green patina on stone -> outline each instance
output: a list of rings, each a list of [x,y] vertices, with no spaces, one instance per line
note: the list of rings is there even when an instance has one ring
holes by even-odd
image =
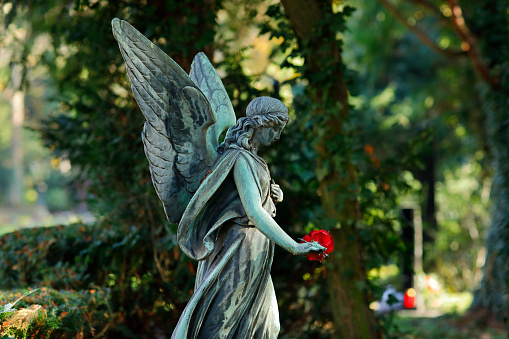
[[[173,333],[172,338],[276,338],[279,331],[279,318],[277,302],[270,274],[275,243],[295,255],[326,250],[316,242],[296,243],[274,220],[276,210],[275,205],[283,200],[283,191],[271,179],[267,163],[256,154],[260,147],[266,147],[278,140],[289,118],[286,106],[279,100],[268,97],[255,98],[247,107],[246,116],[237,121],[233,108],[219,76],[203,52],[196,55],[189,76],[166,54],[125,21],[114,19],[112,23],[113,32],[125,61],[135,97],[146,120],[142,134],[145,151],[148,160],[153,183],[169,221],[179,225],[177,236],[179,246],[186,255],[199,261],[194,292]],[[227,130],[225,140],[219,145],[219,137]]]

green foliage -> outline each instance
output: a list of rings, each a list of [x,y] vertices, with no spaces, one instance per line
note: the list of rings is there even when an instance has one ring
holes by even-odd
[[[0,314],[15,312],[16,310],[14,307],[19,301],[28,295],[36,291],[37,291],[37,289],[35,290],[30,290],[24,294],[19,296],[15,301],[5,304],[0,311]]]
[[[351,243],[360,238],[363,242],[362,260],[359,252],[344,257],[335,262],[336,266],[326,263],[327,270],[318,267],[303,275],[304,280],[308,279],[321,286],[314,286],[306,292],[319,291],[312,300],[321,306],[311,312],[306,322],[311,329],[319,323],[322,330],[332,324],[331,306],[323,307],[328,303],[337,303],[332,308],[345,309],[344,303],[357,303],[361,308],[367,294],[379,291],[363,279],[363,271],[359,271],[358,263],[367,260],[367,267],[378,267],[392,259],[394,252],[400,248],[401,244],[394,227],[397,214],[397,206],[394,200],[397,195],[396,184],[400,182],[396,174],[388,175],[380,167],[380,162],[373,153],[373,147],[366,142],[363,131],[368,119],[359,111],[348,106],[346,83],[352,94],[357,92],[354,73],[347,70],[338,54],[342,49],[346,18],[353,14],[353,9],[348,6],[337,8],[332,12],[323,9],[324,15],[317,22],[312,36],[294,38],[290,26],[280,14],[281,6],[275,5],[268,9],[277,20],[268,22],[264,29],[276,37],[283,37],[287,56],[284,67],[293,67],[302,78],[294,84],[294,107],[296,114],[295,126],[289,126],[292,130],[291,139],[282,146],[277,145],[271,165],[274,172],[293,179],[289,187],[294,186],[290,200],[298,205],[286,220],[295,220],[301,231],[306,227],[325,229],[339,229],[336,235],[344,238],[335,240]],[[335,315],[336,337],[341,335],[348,312],[344,312],[342,316]],[[341,287],[326,287],[326,280],[322,278],[328,274],[344,282]],[[336,299],[327,292],[334,290],[351,294]],[[297,190],[301,193],[307,206],[294,197]],[[295,163],[299,164],[295,175],[290,174]],[[347,249],[338,249],[338,254],[348,253]],[[278,213],[285,212],[283,205],[278,207]],[[309,16],[310,22],[317,19]],[[332,277],[328,284],[334,284]],[[357,206],[361,207],[357,215]],[[315,321],[314,315],[320,315]]]
[[[426,220],[424,225],[431,254],[425,254],[425,270],[437,269],[454,289],[470,288],[486,222],[486,202],[482,197],[490,176],[489,162],[491,146],[504,174],[507,166],[506,100],[508,92],[473,92],[474,74],[467,59],[450,60],[432,53],[375,1],[358,1],[355,13],[350,6],[337,6],[336,11],[319,22],[316,36],[333,32],[337,38],[333,45],[320,46],[321,53],[338,46],[347,65],[358,73],[348,70],[343,63],[319,58],[318,73],[301,61],[315,57],[311,53],[314,41],[297,40],[279,2],[267,8],[268,19],[261,31],[283,40],[271,57],[284,60],[281,66],[293,68],[301,76],[288,80],[294,95],[292,121],[283,132],[282,142],[265,152],[274,177],[285,191],[285,202],[278,206],[277,220],[295,239],[313,228],[336,228],[337,222],[326,218],[320,200],[319,181],[330,176],[348,177],[347,166],[353,164],[359,177],[339,193],[337,209],[341,210],[348,199],[358,200],[362,217],[356,226],[363,244],[367,270],[400,260],[399,209],[405,203],[419,204],[428,216],[426,202],[435,180],[439,182],[437,193],[439,228]],[[90,203],[103,220],[97,227],[77,225],[66,228],[33,229],[1,237],[0,288],[38,286],[85,291],[99,287],[108,289],[115,325],[106,330],[111,337],[171,331],[192,290],[194,266],[175,248],[176,225],[168,225],[153,189],[139,136],[144,119],[130,92],[123,61],[111,33],[110,21],[115,16],[129,21],[186,69],[195,53],[208,48],[214,42],[215,12],[206,6],[209,1],[183,2],[169,0],[156,2],[132,1],[80,1],[69,4],[56,1],[18,1],[6,18],[7,22],[23,11],[32,21],[33,34],[50,34],[52,47],[40,60],[48,68],[57,91],[52,98],[60,107],[41,130],[48,146],[69,159],[90,185]],[[281,309],[289,311],[282,319],[281,337],[330,337],[332,332],[329,299],[325,286],[326,268],[277,250],[272,274]],[[254,76],[247,76],[241,66],[247,50],[234,44],[238,36],[228,31],[235,27],[240,30],[256,15],[256,1],[243,7],[247,13],[240,24],[231,19],[222,28],[215,42],[223,59],[218,66],[226,75],[224,82],[239,117],[252,97],[278,94],[252,88]],[[504,12],[500,1],[480,6],[470,1],[462,2],[467,20],[479,37],[486,32],[481,42],[500,87],[507,88],[507,50]],[[345,108],[334,100],[332,87],[337,71],[344,75],[350,94],[348,115],[342,118],[342,133],[330,133],[338,115]],[[427,13],[419,23],[440,44],[460,45],[455,33]],[[492,236],[497,241],[507,236],[506,205],[500,205],[497,226]],[[317,161],[316,145],[321,143],[331,157]],[[414,6],[400,1],[401,9],[415,18]],[[472,242],[469,221],[473,218],[479,238]],[[490,134],[486,132],[482,100],[489,115]],[[372,281],[372,292],[378,297],[383,287]],[[494,299],[503,300],[504,289],[498,289]],[[484,183],[468,190],[467,184],[472,181]],[[503,176],[495,186],[504,188],[507,183]],[[468,164],[473,170],[466,174],[460,171]],[[235,18],[235,4],[226,9]],[[459,243],[459,251],[452,250],[452,243]],[[485,141],[488,135],[494,136],[489,145]],[[502,202],[509,201],[505,195],[499,195]],[[453,185],[462,187],[455,195]],[[496,276],[504,283],[505,274]],[[508,261],[502,256],[500,267]],[[306,86],[309,79],[316,86]]]
[[[47,4],[54,7],[43,23],[34,20],[34,30],[52,34],[54,50],[46,55],[46,61],[59,92],[53,99],[60,101],[60,112],[47,121],[42,133],[49,146],[70,159],[74,167],[80,168],[81,178],[89,180],[94,210],[105,218],[97,227],[78,225],[67,227],[33,229],[7,235],[1,240],[4,251],[0,257],[4,269],[0,276],[1,287],[34,286],[83,290],[99,287],[110,289],[111,309],[117,316],[106,334],[112,337],[156,334],[160,331],[170,334],[194,288],[194,264],[180,253],[175,241],[176,226],[160,227],[166,223],[149,178],[148,166],[139,137],[144,118],[131,97],[121,56],[111,35],[110,20],[116,16],[129,21],[142,32],[165,50],[180,64],[185,65],[204,45],[192,45],[202,30],[189,34],[182,30],[179,22],[162,20],[165,15],[175,18],[186,16],[179,12],[187,7],[167,0],[168,10],[155,11],[154,5],[134,4],[130,2],[101,2],[89,7],[84,1],[72,7],[63,7],[56,3]],[[291,315],[283,326],[282,333],[291,333],[300,327],[311,337],[321,332],[330,334],[330,328],[325,330],[313,320],[326,323],[327,302],[324,289],[316,288],[322,286],[323,274],[311,279],[308,261],[280,253],[274,267],[279,299],[283,308],[292,307]],[[224,83],[240,116],[253,96],[266,94],[250,87],[253,78],[246,76],[240,66],[244,57],[243,51],[234,51],[218,66],[227,73]],[[305,172],[303,166],[301,173],[290,172],[289,178],[295,176],[299,186],[295,191],[310,213],[318,205],[306,197],[313,174]],[[302,279],[286,282],[285,278],[296,266]],[[310,310],[308,296],[318,292],[321,298]],[[302,236],[303,223],[296,223],[295,237]],[[301,146],[298,152],[308,152],[309,148],[298,140]],[[173,51],[184,49],[186,58]],[[41,8],[35,6],[30,9],[36,15]],[[306,281],[306,288],[298,282]]]
[[[141,227],[150,223],[147,217],[138,212],[147,205],[156,206],[160,205],[151,184],[149,172],[140,138],[140,133],[144,120],[130,91],[124,63],[111,31],[111,21],[115,16],[127,20],[150,38],[158,37],[154,42],[188,70],[193,56],[199,51],[206,50],[213,43],[215,12],[209,3],[204,1],[187,2],[175,1],[165,1],[147,5],[144,1],[107,1],[95,2],[81,1],[69,5],[58,1],[43,1],[29,2],[19,1],[10,11],[6,23],[22,14],[31,24],[32,36],[49,35],[52,47],[42,57],[41,62],[48,70],[56,90],[52,100],[59,103],[59,110],[46,120],[40,131],[47,145],[58,155],[66,156],[75,168],[79,168],[80,180],[86,181],[90,188],[92,206],[100,215],[131,222]],[[166,221],[161,209],[156,209],[151,221],[161,226]]]
[[[14,301],[20,287],[39,286],[42,292],[34,294],[21,300],[15,307],[27,307],[34,304],[42,305],[49,319],[62,319],[58,331],[72,333],[83,324],[83,316],[87,315],[90,328],[94,328],[97,333],[103,331],[107,337],[135,337],[143,334],[163,332],[171,333],[194,287],[194,268],[192,263],[176,249],[170,252],[158,252],[159,268],[155,263],[150,233],[133,227],[129,228],[118,226],[88,226],[78,224],[69,226],[27,229],[2,236],[0,242],[3,250],[0,254],[0,288],[6,296],[0,298],[2,304]],[[282,320],[282,335],[293,337],[302,332],[302,338],[330,337],[331,329],[327,292],[324,287],[325,269],[321,264],[307,261],[301,257],[295,257],[285,251],[277,249],[273,265],[274,281],[280,308],[289,311]],[[302,236],[302,231],[297,226],[290,231],[294,237]],[[68,312],[67,319],[62,316],[63,312]],[[284,279],[291,274],[295,279]],[[55,302],[59,309],[54,310]]]
[[[447,208],[439,208],[437,215],[441,227],[435,238],[434,245],[428,244],[426,248],[428,259],[436,264],[436,270],[448,289],[456,291],[472,291],[474,283],[478,285],[481,274],[480,269],[481,263],[478,256],[483,254],[484,237],[489,225],[489,192],[491,185],[491,179],[482,179],[482,168],[474,159],[453,170],[447,169],[443,172],[444,181],[437,183],[437,205],[442,206],[447,206]],[[456,263],[452,268],[449,262]]]
[[[473,289],[479,278],[478,257],[488,225],[488,198],[490,186],[490,168],[486,140],[485,117],[481,107],[481,100],[473,84],[477,80],[468,58],[446,58],[429,49],[377,2],[363,1],[350,24],[346,40],[349,47],[344,53],[346,62],[358,71],[359,79],[364,85],[352,102],[365,116],[365,143],[373,146],[373,153],[381,164],[378,178],[383,179],[388,176],[397,181],[387,183],[396,188],[394,203],[418,207],[422,212],[425,241],[424,248],[424,272],[438,272],[447,288],[455,290]],[[407,2],[398,2],[398,9],[411,20],[417,19],[417,25],[434,41],[440,44],[447,42],[453,47],[461,45],[456,33],[449,25],[439,24],[441,15]],[[405,177],[412,177],[413,187],[408,187]],[[382,200],[376,199],[369,205],[376,205]]]
[[[40,132],[47,145],[56,155],[65,156],[79,172],[78,180],[85,181],[89,188],[89,205],[104,221],[97,227],[77,225],[65,228],[38,229],[7,235],[0,262],[5,269],[1,274],[0,283],[3,288],[30,286],[46,286],[58,289],[90,289],[98,287],[111,288],[112,309],[120,319],[112,335],[131,337],[144,333],[171,332],[193,288],[194,265],[180,254],[175,241],[176,225],[169,225],[153,188],[140,137],[144,119],[132,96],[123,59],[111,31],[111,20],[116,17],[126,20],[151,39],[188,71],[192,59],[197,52],[209,49],[214,39],[215,11],[219,8],[206,1],[185,2],[168,0],[148,4],[144,1],[80,1],[70,4],[58,1],[19,1],[12,9],[7,20],[22,14],[30,21],[33,36],[49,34],[51,48],[45,53],[41,61],[47,68],[56,91],[50,99],[60,107],[43,125]]]
[[[56,107],[44,101],[54,91],[46,81],[47,75],[41,61],[42,56],[48,48],[48,41],[47,36],[33,35],[26,13],[18,13],[14,16],[15,10],[11,3],[6,3],[2,8],[2,14],[0,20],[0,36],[2,36],[0,68],[0,87],[2,94],[0,101],[0,204],[14,203],[6,192],[11,190],[21,195],[21,205],[24,207],[37,204],[46,206],[51,210],[69,208],[72,202],[68,193],[73,191],[69,187],[62,191],[62,182],[66,181],[70,173],[62,171],[56,163],[51,162],[50,151],[41,144],[39,135],[29,128],[39,126],[40,119],[47,116]],[[24,115],[19,122],[22,126],[15,127],[13,122],[13,98],[14,92],[19,90],[23,91]],[[14,172],[23,176],[21,185],[12,185]],[[46,200],[45,196],[60,194],[66,196],[58,201],[50,198]],[[22,163],[14,162],[14,152],[18,157],[23,159]]]
[[[412,149],[420,144],[404,143],[402,151],[393,157],[381,157],[378,150],[374,151],[381,143],[371,137],[375,129],[379,128],[369,111],[351,106],[348,114],[343,120],[343,133],[331,135],[326,134],[342,107],[333,101],[333,95],[327,95],[327,90],[336,79],[332,75],[335,71],[335,67],[340,67],[345,74],[345,79],[351,92],[358,92],[358,83],[353,72],[344,69],[342,65],[334,62],[327,66],[320,68],[320,72],[313,72],[308,65],[291,64],[306,55],[307,46],[310,42],[300,41],[302,46],[298,49],[293,33],[281,13],[281,5],[270,6],[268,12],[274,19],[267,22],[264,29],[275,37],[284,37],[283,49],[287,49],[288,57],[282,66],[293,67],[304,76],[319,76],[321,79],[312,79],[313,83],[320,85],[305,88],[301,82],[293,86],[295,96],[293,103],[297,118],[283,133],[284,144],[273,146],[274,150],[269,151],[271,167],[276,176],[281,175],[286,197],[291,201],[292,209],[287,212],[285,204],[278,206],[278,215],[285,214],[280,220],[295,220],[296,228],[302,230],[310,223],[317,228],[337,227],[336,222],[325,218],[318,193],[318,181],[331,174],[337,174],[341,177],[346,177],[347,162],[354,164],[359,170],[357,183],[352,183],[348,190],[338,193],[343,195],[342,203],[353,197],[361,203],[362,219],[358,226],[366,254],[365,258],[368,269],[380,266],[394,260],[394,254],[401,249],[402,244],[397,232],[398,222],[399,197],[406,194],[412,189],[400,175],[401,168],[415,161],[418,156]],[[333,14],[334,19],[323,18],[320,29],[333,31],[341,37],[345,29],[344,22],[347,17],[352,15],[353,9],[348,6]],[[320,164],[316,163],[317,155],[314,147],[325,138],[331,157]],[[318,90],[322,91],[319,102],[314,102],[313,98]],[[329,21],[335,23],[330,27],[325,27]],[[400,153],[407,154],[402,162]]]
[[[0,335],[18,339],[25,338],[74,338],[78,337],[90,338],[99,333],[104,333],[114,321],[116,315],[111,312],[109,302],[109,290],[92,289],[78,292],[74,291],[59,291],[44,287],[36,291],[30,291],[21,296],[26,290],[15,289],[7,291],[0,291],[0,305],[20,297],[16,304],[16,308],[4,313],[0,313]]]
[[[160,331],[170,332],[176,323],[194,286],[194,268],[190,261],[180,254],[177,249],[170,251],[162,249],[162,245],[153,246],[154,237],[160,237],[149,229],[115,225],[88,226],[78,224],[70,226],[28,229],[4,235],[0,239],[0,244],[3,250],[0,254],[0,289],[5,290],[32,286],[79,291],[79,295],[88,295],[93,298],[93,291],[104,291],[107,295],[109,311],[107,313],[114,325],[107,330],[110,335],[145,334]],[[171,239],[167,239],[165,244],[172,244]]]

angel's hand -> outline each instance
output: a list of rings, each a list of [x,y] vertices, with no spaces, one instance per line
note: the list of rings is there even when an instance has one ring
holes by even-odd
[[[278,184],[275,184],[273,180],[271,180],[270,193],[272,199],[276,204],[282,202],[283,200],[283,192]]]
[[[324,252],[327,248],[321,245],[317,242],[316,241],[312,241],[310,242],[298,243],[297,245],[292,252],[292,254],[297,255],[305,255],[314,252]]]

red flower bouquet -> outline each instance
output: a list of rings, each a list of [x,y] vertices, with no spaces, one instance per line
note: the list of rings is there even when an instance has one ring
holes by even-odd
[[[311,253],[306,255],[309,260],[314,261],[323,261],[321,260],[334,250],[334,240],[332,236],[327,231],[323,230],[313,230],[310,234],[305,236],[301,239],[303,242],[307,242],[316,241],[327,249],[322,253]]]

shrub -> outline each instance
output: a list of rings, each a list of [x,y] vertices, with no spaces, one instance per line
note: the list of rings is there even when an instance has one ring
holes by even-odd
[[[96,289],[78,292],[74,291],[58,291],[44,287],[37,291],[22,297],[26,290],[20,290],[0,291],[0,305],[7,305],[20,298],[12,308],[0,314],[0,336],[10,338],[87,338],[107,331],[110,326],[115,322],[115,317],[111,312],[109,302],[109,291]]]
[[[166,237],[150,229],[114,224],[89,226],[80,224],[74,225],[27,229],[3,235],[0,239],[0,290],[7,290],[15,288],[42,287],[54,290],[78,291],[78,295],[90,293],[91,290],[107,291],[109,326],[106,331],[109,337],[120,338],[135,338],[137,334],[144,334],[152,337],[161,332],[171,333],[194,287],[194,266],[189,259],[182,256],[174,244],[174,233],[166,232]],[[92,295],[88,298],[78,305],[96,308],[93,304],[86,304],[86,300],[93,302],[97,295]],[[95,320],[91,320],[91,327],[104,328],[105,325],[95,326]]]

